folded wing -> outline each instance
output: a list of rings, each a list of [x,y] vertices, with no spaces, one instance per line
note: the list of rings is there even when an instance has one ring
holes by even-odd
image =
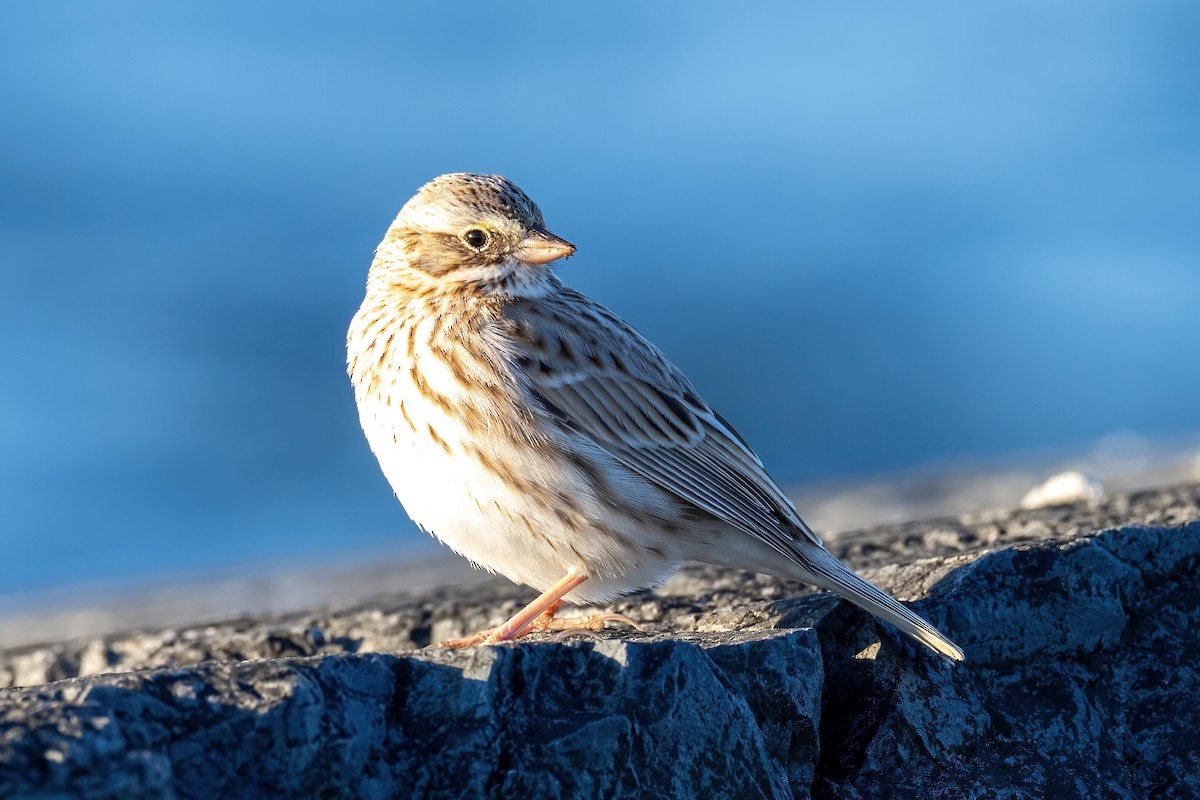
[[[562,422],[586,433],[622,463],[656,485],[794,558],[797,533],[820,545],[819,540],[765,470],[760,460],[734,430],[696,394],[685,377],[649,342],[620,319],[578,294],[560,304],[519,304],[507,310],[517,332],[518,362],[524,367],[532,389]]]

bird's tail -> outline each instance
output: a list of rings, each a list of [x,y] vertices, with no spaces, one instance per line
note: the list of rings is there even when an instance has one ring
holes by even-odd
[[[890,623],[904,633],[941,655],[954,661],[962,661],[964,657],[962,650],[934,627],[890,596],[855,573],[822,548],[806,548],[797,560],[802,570],[808,574],[799,577],[838,594],[874,615]]]

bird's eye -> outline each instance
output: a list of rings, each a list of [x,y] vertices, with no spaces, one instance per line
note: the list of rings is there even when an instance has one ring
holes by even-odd
[[[489,241],[489,236],[484,230],[478,229],[471,229],[464,232],[460,237],[464,243],[473,249],[478,250],[483,250],[487,245]]]

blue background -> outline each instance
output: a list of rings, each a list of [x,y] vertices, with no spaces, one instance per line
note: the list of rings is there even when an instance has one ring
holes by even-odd
[[[561,275],[625,316],[665,350],[754,445],[781,483],[882,473],[964,456],[990,457],[1090,441],[1118,430],[1165,437],[1200,430],[1197,309],[1200,291],[1200,7],[1191,2],[1005,2],[880,4],[444,4],[46,3],[5,3],[0,39],[0,592],[128,579],[220,565],[322,558],[358,548],[417,547],[422,540],[393,498],[362,438],[344,371],[344,330],[358,303],[373,248],[400,206],[421,183],[445,171],[502,172],[540,202],[551,229],[580,246]]]

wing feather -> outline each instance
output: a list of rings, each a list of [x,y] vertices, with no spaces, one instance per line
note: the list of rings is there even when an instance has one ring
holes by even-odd
[[[557,411],[554,418],[588,435],[623,464],[665,490],[757,538],[785,555],[795,557],[797,533],[820,545],[820,540],[800,518],[791,503],[766,472],[760,460],[725,420],[700,399],[685,377],[651,343],[622,321],[577,293],[565,289],[559,302],[545,297],[534,303],[514,303],[503,312],[513,327],[512,343],[518,354],[517,364],[548,365],[552,368],[524,369],[533,391]],[[558,342],[558,350],[551,352],[546,342]]]

